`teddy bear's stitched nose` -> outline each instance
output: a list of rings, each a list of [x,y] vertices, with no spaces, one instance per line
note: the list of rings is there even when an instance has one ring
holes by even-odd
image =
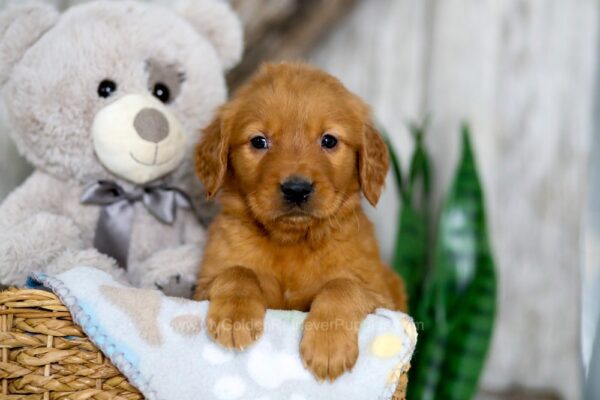
[[[169,123],[163,113],[156,109],[152,108],[144,108],[138,112],[134,120],[134,127],[139,136],[143,139],[151,142],[158,143],[164,139],[169,135]]]

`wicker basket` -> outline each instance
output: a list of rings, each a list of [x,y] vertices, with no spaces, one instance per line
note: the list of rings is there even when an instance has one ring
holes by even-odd
[[[39,290],[21,290],[11,289],[0,293],[0,348],[2,352],[0,363],[1,399],[12,400],[51,400],[55,399],[68,400],[135,400],[144,398],[93,344],[73,321],[67,309],[53,293]]]
[[[0,347],[1,351],[0,370],[0,400],[136,400],[144,398],[95,346],[72,320],[71,315],[67,309],[53,293],[40,290],[30,290],[10,289],[0,293]],[[393,400],[404,400],[407,381],[406,374],[403,372]]]

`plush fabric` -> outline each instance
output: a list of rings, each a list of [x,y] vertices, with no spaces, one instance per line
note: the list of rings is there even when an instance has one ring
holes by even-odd
[[[299,346],[305,312],[268,310],[266,317],[264,334],[255,344],[241,352],[225,350],[210,339],[203,325],[209,303],[167,297],[158,291],[124,286],[102,271],[85,267],[79,267],[55,276],[38,273],[33,276],[35,280],[54,291],[69,308],[75,320],[90,338],[149,400],[254,400],[301,399],[338,400],[391,399],[402,369],[407,367],[416,344],[416,328],[411,318],[402,313],[379,309],[362,323],[359,335],[360,356],[353,370],[332,382],[318,382],[302,365],[299,353]]]
[[[50,6],[36,3],[13,6],[0,13],[0,83],[13,137],[20,151],[36,169],[32,176],[0,205],[0,283],[22,285],[28,273],[36,270],[58,272],[83,262],[108,272],[137,286],[168,288],[181,295],[190,293],[199,263],[205,235],[203,225],[213,213],[214,206],[205,202],[201,185],[191,170],[192,152],[202,127],[209,122],[215,110],[226,98],[224,71],[240,59],[242,48],[242,29],[239,21],[226,2],[218,0],[182,2],[170,9],[158,5],[129,1],[96,1],[75,6],[60,14]],[[111,180],[127,190],[153,179],[186,191],[194,202],[197,214],[179,209],[174,224],[161,223],[136,202],[126,272],[119,269],[115,260],[93,249],[94,233],[101,206],[79,202],[85,187],[99,180]],[[170,98],[163,104],[154,96],[158,82],[169,86]],[[99,96],[99,84],[106,79],[115,83],[115,90],[105,97]],[[130,162],[133,156],[140,157],[139,163]]]

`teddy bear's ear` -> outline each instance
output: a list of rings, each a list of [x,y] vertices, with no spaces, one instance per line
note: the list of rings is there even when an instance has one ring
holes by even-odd
[[[227,2],[223,0],[189,0],[187,1],[180,1],[176,8],[178,13],[192,24],[195,29],[209,40],[215,48],[224,68],[228,69],[232,67],[240,61],[243,50],[243,28],[240,20]]]
[[[21,58],[27,50],[49,29],[55,24],[58,19],[59,15],[58,11],[49,5],[38,3],[28,3],[25,4],[10,6],[0,13],[0,85],[3,84],[11,72],[12,68]]]

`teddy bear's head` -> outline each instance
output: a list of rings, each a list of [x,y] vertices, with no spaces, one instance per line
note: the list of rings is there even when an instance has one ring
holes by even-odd
[[[219,0],[198,0],[180,4],[174,11],[161,6],[127,1],[119,2],[99,1],[76,6],[61,14],[51,7],[43,4],[31,4],[8,9],[0,15],[0,77],[6,108],[18,148],[35,167],[62,178],[85,182],[94,179],[115,178],[141,185],[172,173],[184,160],[188,160],[201,128],[208,123],[217,106],[226,99],[224,71],[240,59],[242,48],[242,29],[239,21],[226,2]]]

